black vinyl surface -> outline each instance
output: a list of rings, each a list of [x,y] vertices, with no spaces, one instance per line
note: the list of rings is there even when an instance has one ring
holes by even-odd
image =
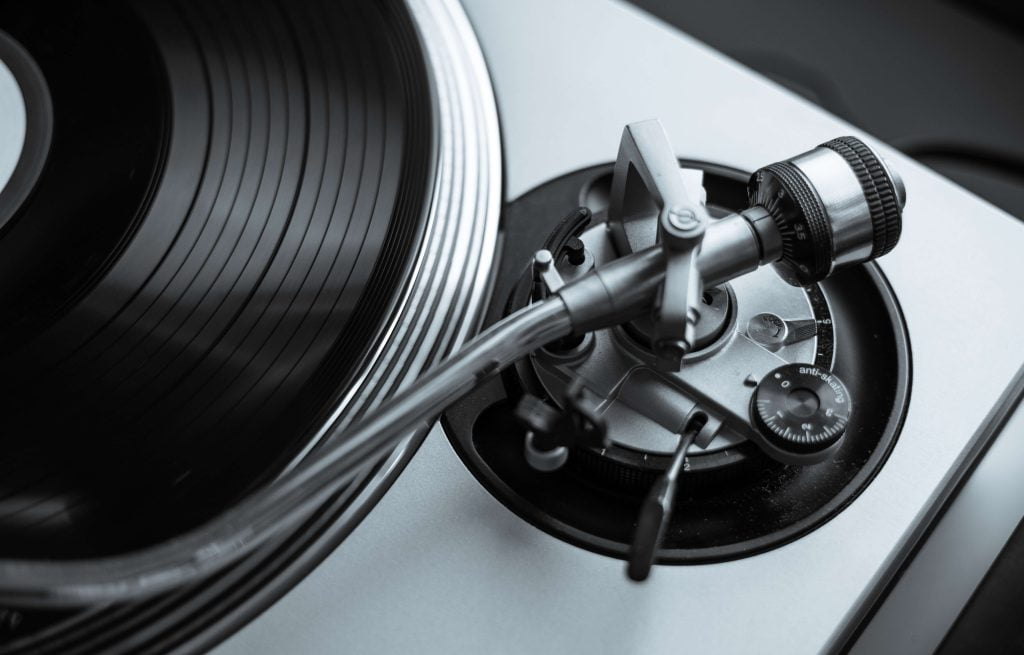
[[[432,99],[415,29],[402,3],[256,0],[48,1],[0,0],[0,27],[29,51],[48,82],[54,105],[53,142],[39,184],[0,236],[0,554],[3,558],[87,558],[125,553],[195,527],[280,471],[305,445],[347,387],[403,280],[421,232],[424,200],[432,172]],[[59,613],[0,606],[0,652],[155,652],[213,644],[260,611],[304,575],[351,530],[392,480],[371,467],[302,524],[211,579],[143,601]]]
[[[287,12],[267,2],[142,3],[141,17],[116,3],[82,2],[46,13],[34,2],[5,4],[0,22],[36,56],[54,92],[55,144],[39,187],[0,245],[5,307],[0,431],[7,454],[0,466],[0,555],[58,557],[109,554],[155,542],[210,516],[301,446],[317,410],[359,358],[388,301],[418,228],[419,208],[395,213],[403,181],[401,172],[406,152],[406,107],[380,26],[346,3],[300,3]]]

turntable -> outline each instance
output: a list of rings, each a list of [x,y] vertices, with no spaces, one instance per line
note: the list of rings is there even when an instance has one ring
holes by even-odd
[[[576,652],[669,652],[695,644],[710,652],[858,650],[878,643],[896,600],[920,596],[924,548],[936,544],[965,479],[1017,447],[1006,437],[1022,392],[1018,263],[1024,232],[1016,221],[875,140],[626,5],[436,0],[253,2],[83,2],[0,2],[0,447],[0,652]],[[944,626],[915,643],[936,645],[988,566],[979,554],[979,573],[934,616]],[[993,554],[1005,543],[994,537],[971,552]],[[1001,523],[1013,527],[1024,508],[1007,508]]]

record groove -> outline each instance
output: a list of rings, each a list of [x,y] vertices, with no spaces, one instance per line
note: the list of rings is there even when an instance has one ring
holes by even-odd
[[[9,554],[34,554],[53,543],[52,557],[108,554],[154,542],[202,519],[267,476],[271,464],[299,448],[308,423],[282,420],[355,315],[383,315],[382,295],[363,297],[366,289],[389,289],[397,273],[374,266],[383,251],[394,269],[406,258],[416,230],[388,230],[392,223],[417,223],[419,211],[393,216],[405,146],[403,100],[386,91],[396,69],[382,70],[370,30],[347,27],[370,24],[361,8],[307,4],[287,14],[271,3],[207,2],[153,10],[147,21],[165,30],[174,12],[196,49],[205,74],[206,99],[172,112],[176,130],[209,134],[203,158],[189,163],[202,171],[191,186],[173,182],[176,201],[165,208],[154,205],[109,272],[69,312],[12,359],[31,382],[26,390],[16,390],[19,406],[32,408],[6,420],[8,434],[44,433],[43,461],[22,468],[53,468],[55,449],[63,458],[57,474],[48,476],[48,488],[0,514],[0,531],[19,514],[34,509],[35,538],[19,552],[16,539],[4,539]],[[35,399],[62,400],[48,427],[32,423],[45,409]],[[336,386],[347,371],[335,364],[333,377],[319,382]],[[195,83],[169,92],[175,103],[182,93],[197,94]],[[158,223],[162,238],[150,238],[143,228]],[[335,353],[351,365],[359,353]],[[331,40],[319,22],[339,30]],[[21,521],[16,534],[23,542],[27,525]],[[148,498],[144,504],[124,503],[125,498]],[[83,536],[94,542],[91,549],[81,550]]]
[[[79,390],[75,414],[124,431],[105,454],[170,474],[193,462],[170,446],[192,443],[201,456],[228,466],[252,456],[246,448],[266,447],[264,462],[234,479],[234,498],[286,468],[295,457],[313,457],[327,425],[349,423],[472,333],[485,297],[495,241],[500,183],[497,119],[483,64],[460,6],[447,0],[367,3],[169,0],[138,5],[155,43],[170,110],[152,184],[134,198],[139,216],[122,220],[117,248],[106,242],[93,275],[12,329],[0,319],[0,361],[18,362],[44,401],[22,411],[21,427],[33,428],[71,388]],[[216,576],[148,600],[69,612],[25,611],[20,631],[0,637],[0,652],[160,652],[187,643],[191,649],[214,644],[300,579],[362,519],[415,450],[420,433],[371,468],[293,531],[283,534]],[[0,472],[0,538],[14,534],[29,558],[71,531],[75,550],[53,555],[76,557],[131,548],[132,539],[87,541],[95,532],[136,518],[120,512],[72,527],[60,519],[97,505],[96,489],[54,467],[51,444],[22,439]],[[256,428],[263,437],[220,441],[229,428],[261,422],[240,392],[203,414],[206,399],[232,387],[233,374],[284,409]],[[346,137],[344,164],[336,152],[312,156],[340,124],[364,131],[375,120],[387,130],[377,159]],[[174,431],[134,405],[147,398],[173,422],[210,428],[161,442],[161,461],[148,461],[139,426]],[[337,199],[351,203],[344,220],[373,211],[389,220],[382,231],[374,218],[358,231],[335,230],[333,246],[324,241],[334,212],[308,204],[311,197]],[[352,203],[353,180],[330,181],[327,154],[335,156],[333,171],[378,165],[396,171]],[[261,207],[267,223],[256,226],[249,211],[234,223],[195,194],[213,179],[232,192],[230,208]],[[48,520],[30,536],[13,523],[12,500],[28,507],[24,482],[33,476]],[[158,493],[163,519],[188,509],[197,485],[131,480]],[[199,232],[213,220],[241,235],[209,258],[220,258],[215,271],[197,266],[199,249],[211,245]],[[94,382],[98,372],[131,402],[92,408],[89,400],[107,398]],[[245,121],[247,153],[229,153],[223,127],[237,130]],[[137,545],[182,528],[157,521],[134,536]],[[377,115],[357,121],[366,88],[377,82]],[[319,212],[320,233],[286,228],[284,218],[301,213],[295,225]],[[246,64],[246,82],[229,96],[242,116],[230,108],[225,81]],[[258,174],[252,168],[225,184],[230,162],[257,160]],[[355,294],[339,280],[349,264],[365,285]],[[272,283],[292,268],[306,267],[282,293]],[[15,10],[33,3],[0,1],[0,28]],[[256,334],[283,344],[284,359],[260,347]],[[123,4],[93,0],[84,2],[107,17]],[[315,255],[333,249],[340,254],[346,239],[363,257]],[[189,417],[167,411],[192,398]],[[211,494],[202,499],[216,509],[231,501]],[[53,371],[66,367],[75,375],[54,384]],[[260,156],[261,136],[279,157]],[[287,307],[308,309],[306,317],[288,316]],[[365,253],[369,242],[381,244],[374,258]],[[32,390],[16,389],[22,400],[33,398]],[[230,292],[242,285],[250,292],[239,297]],[[246,312],[251,302],[265,310]]]

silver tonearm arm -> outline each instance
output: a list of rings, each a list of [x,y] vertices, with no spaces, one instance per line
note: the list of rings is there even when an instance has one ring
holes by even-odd
[[[654,306],[655,330],[653,344],[659,367],[668,370],[680,370],[683,356],[693,347],[695,325],[699,319],[699,300],[702,290],[698,259],[709,218],[702,202],[687,189],[676,156],[659,121],[644,121],[628,125],[624,130],[614,170],[607,224],[614,244],[620,255],[626,255],[641,249],[637,243],[641,237],[630,230],[637,219],[657,213],[657,238],[664,256],[664,278]]]
[[[0,601],[19,605],[70,606],[127,600],[173,588],[228,565],[269,538],[299,523],[370,462],[376,462],[412,430],[431,423],[445,408],[493,374],[548,343],[562,337],[618,325],[654,312],[661,365],[678,368],[691,342],[701,286],[714,286],[773,262],[793,284],[808,284],[844,265],[860,263],[888,252],[898,239],[900,214],[905,196],[902,183],[866,145],[849,136],[834,140],[798,157],[760,169],[751,182],[752,208],[711,222],[695,194],[686,189],[667,138],[658,121],[647,121],[626,127],[615,174],[609,226],[623,256],[564,285],[545,297],[491,326],[434,369],[350,428],[335,427],[319,456],[304,463],[202,527],[169,541],[125,556],[60,564],[31,560],[0,560]],[[659,213],[658,243],[636,250],[630,242],[630,217],[652,208]],[[868,180],[850,172],[862,170],[879,172]]]

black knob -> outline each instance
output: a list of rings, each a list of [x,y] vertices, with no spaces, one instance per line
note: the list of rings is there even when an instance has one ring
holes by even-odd
[[[858,139],[848,136],[834,139],[810,151],[784,161],[772,164],[755,172],[747,186],[750,203],[764,208],[771,216],[782,242],[782,253],[777,267],[788,282],[802,286],[822,280],[837,268],[870,260],[888,253],[900,238],[905,191],[902,182],[868,146]],[[844,165],[851,172],[843,174]]]
[[[849,422],[852,410],[852,400],[843,382],[828,369],[807,364],[787,364],[773,370],[761,380],[752,396],[751,407],[752,420],[759,431],[769,443],[786,452],[804,455],[826,451],[841,439]]]
[[[566,242],[565,249],[569,263],[574,266],[581,266],[586,260],[586,250],[584,242],[577,237],[572,237]]]

